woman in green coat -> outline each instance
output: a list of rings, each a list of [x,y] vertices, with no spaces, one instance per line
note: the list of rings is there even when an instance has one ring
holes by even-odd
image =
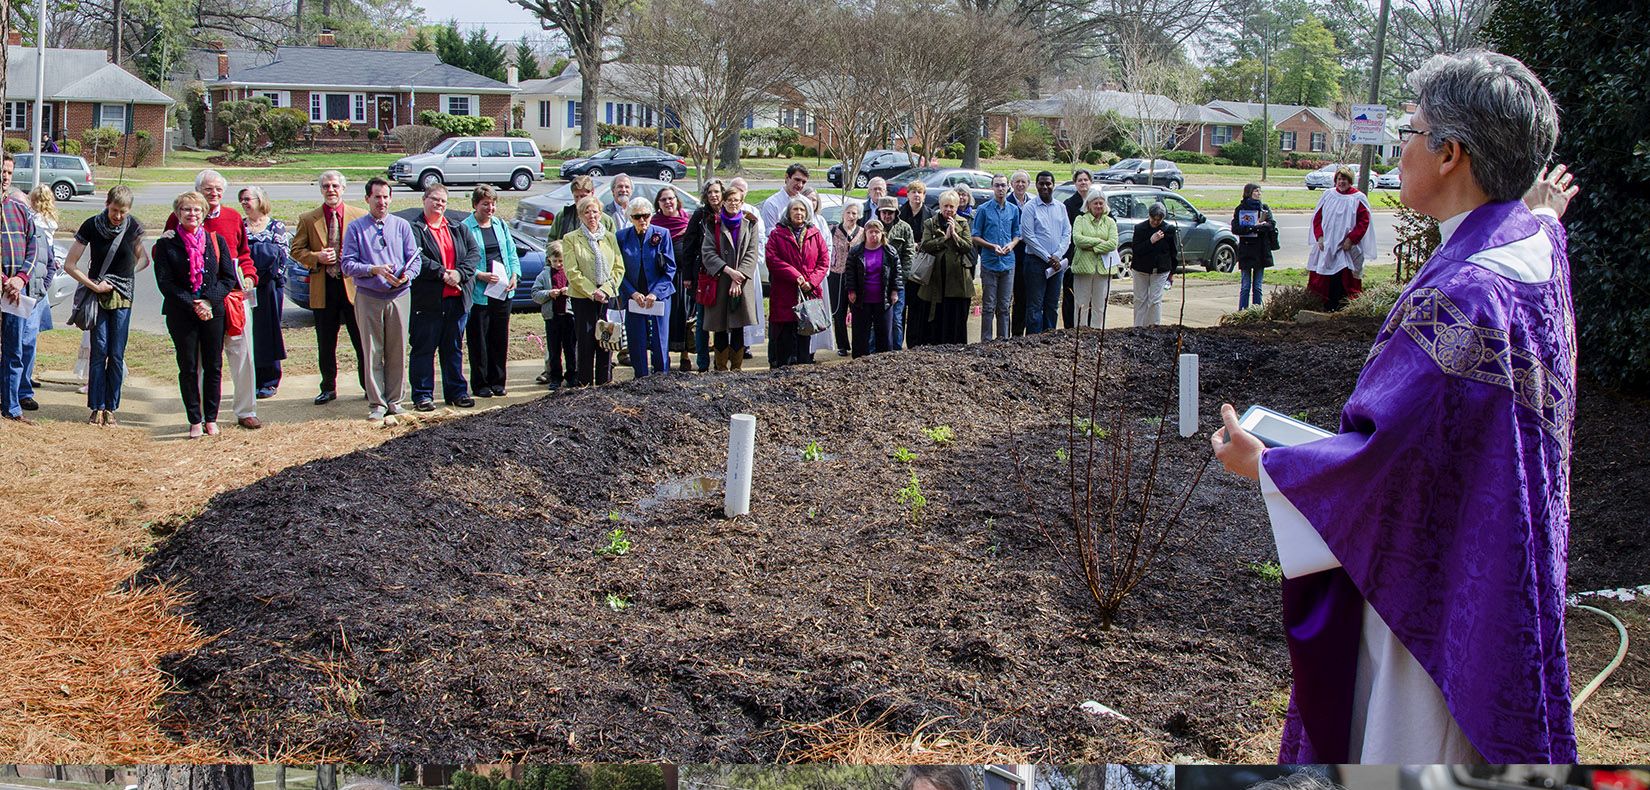
[[[929,344],[967,344],[967,317],[974,292],[973,246],[971,229],[968,221],[957,216],[960,201],[956,192],[947,190],[939,197],[939,212],[925,223],[921,250],[934,256],[934,263],[929,277],[918,292],[923,304],[927,305],[930,321]]]
[[[1072,242],[1075,249],[1072,264],[1075,306],[1074,325],[1095,328],[1103,327],[1105,307],[1111,279],[1120,266],[1118,252],[1118,229],[1115,220],[1110,216],[1107,198],[1099,189],[1092,189],[1084,203],[1085,211],[1077,217],[1073,226]]]

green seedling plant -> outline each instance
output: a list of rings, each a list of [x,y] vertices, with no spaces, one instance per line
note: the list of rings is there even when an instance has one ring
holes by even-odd
[[[1267,561],[1260,563],[1248,562],[1248,569],[1267,582],[1274,584],[1281,584],[1283,577],[1280,565],[1274,562]]]
[[[618,522],[621,518],[621,514],[616,510],[610,510],[607,515],[607,519],[612,522]]]
[[[597,553],[606,556],[623,556],[631,550],[633,544],[622,529],[615,528],[607,534],[608,542],[606,546],[597,549]]]
[[[608,593],[605,599],[606,605],[611,609],[615,611],[621,611],[631,606],[631,602],[626,598],[616,593]]]
[[[1056,447],[1054,451],[1056,459],[1061,463],[1066,463],[1069,458],[1069,452],[1064,448],[1060,448]]]
[[[891,456],[896,462],[909,464],[917,458],[917,454],[904,447],[896,447]]]
[[[1309,417],[1308,413],[1305,409],[1292,414],[1293,418],[1302,422],[1309,422]]]
[[[955,439],[955,433],[951,427],[947,425],[941,425],[922,429],[924,434],[933,442],[940,445],[949,445],[953,443]]]
[[[809,442],[803,452],[803,459],[807,462],[814,462],[823,461],[825,454],[822,445],[816,440]]]
[[[909,483],[897,491],[897,501],[910,509],[910,520],[913,525],[920,523],[922,512],[928,501],[922,490],[920,480],[915,470],[911,470]]]

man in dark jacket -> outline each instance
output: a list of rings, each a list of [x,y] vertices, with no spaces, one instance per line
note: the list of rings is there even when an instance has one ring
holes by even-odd
[[[1138,327],[1161,324],[1161,310],[1163,295],[1177,264],[1178,242],[1175,225],[1165,221],[1166,211],[1162,203],[1153,203],[1148,212],[1148,219],[1136,225],[1132,240],[1132,268],[1134,272],[1134,325]]]
[[[466,321],[470,311],[469,286],[480,261],[480,254],[468,232],[449,224],[446,217],[447,189],[438,184],[426,189],[423,200],[424,212],[411,223],[421,251],[422,264],[411,285],[411,294],[409,375],[415,410],[433,412],[434,362],[439,351],[444,399],[447,404],[465,408],[474,406],[463,371],[462,348]]]

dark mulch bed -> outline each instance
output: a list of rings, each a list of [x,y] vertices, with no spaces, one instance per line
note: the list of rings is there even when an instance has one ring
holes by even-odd
[[[1160,477],[1176,495],[1210,463],[1161,564],[1106,631],[1081,581],[1044,538],[1067,507],[1064,466],[1053,453],[1066,439],[1072,339],[1065,333],[981,346],[882,355],[851,364],[765,375],[657,377],[607,389],[567,394],[421,430],[373,449],[297,467],[220,497],[151,556],[144,577],[177,583],[194,596],[187,615],[218,641],[169,667],[182,687],[164,718],[182,737],[215,739],[244,752],[320,751],[366,761],[395,758],[448,763],[507,754],[552,760],[770,761],[786,751],[784,726],[850,712],[906,732],[932,717],[1062,761],[1135,755],[1263,758],[1253,741],[1271,738],[1288,673],[1275,586],[1251,566],[1275,556],[1258,491],[1211,464],[1206,437],[1218,402],[1264,402],[1333,426],[1377,325],[1340,321],[1304,326],[1231,327],[1188,333],[1185,349],[1201,354],[1205,432],[1166,443]],[[1173,329],[1109,333],[1100,400],[1120,408],[1142,459],[1173,381]],[[1643,582],[1641,565],[1594,547],[1637,543],[1640,526],[1588,509],[1621,475],[1578,451],[1574,575],[1592,585]],[[760,419],[752,515],[723,520],[718,496],[673,498],[673,482],[724,471],[727,417],[741,411]],[[1581,443],[1598,440],[1587,421],[1626,420],[1622,400],[1594,392],[1583,399]],[[918,526],[894,497],[915,469],[929,503]],[[596,554],[616,525],[635,543],[621,558]],[[1081,712],[1094,699],[1133,717],[1126,723]],[[951,426],[955,443],[936,446],[921,429]],[[820,441],[826,460],[802,462],[809,440]],[[899,446],[919,455],[909,467],[888,457]]]

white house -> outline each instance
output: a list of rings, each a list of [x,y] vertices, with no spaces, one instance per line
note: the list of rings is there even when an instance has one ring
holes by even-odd
[[[585,108],[581,106],[582,76],[576,61],[569,63],[559,76],[544,79],[521,81],[517,98],[525,109],[523,127],[541,148],[552,151],[580,147],[579,133]],[[615,87],[633,82],[629,77],[632,65],[621,63],[604,64],[601,73],[602,81],[594,107],[598,122],[636,127],[655,128],[662,123],[673,124],[677,122],[673,114],[662,112],[660,108],[621,94]],[[745,119],[745,128],[779,126],[780,109],[777,99],[772,104],[765,103]]]

